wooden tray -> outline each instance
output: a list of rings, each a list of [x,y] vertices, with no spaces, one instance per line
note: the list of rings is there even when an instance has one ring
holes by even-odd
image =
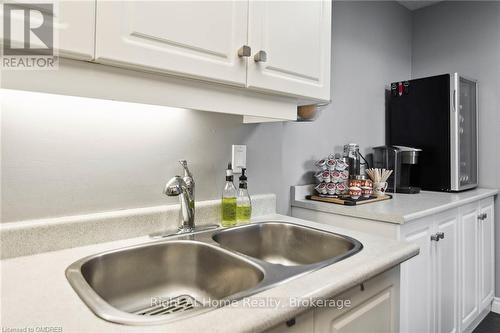
[[[331,203],[349,206],[353,206],[382,201],[392,199],[392,195],[386,194],[380,197],[375,196],[371,196],[368,198],[360,197],[359,199],[355,200],[347,196],[341,197],[324,197],[316,195],[310,195],[306,196],[306,199],[316,201],[326,202]]]

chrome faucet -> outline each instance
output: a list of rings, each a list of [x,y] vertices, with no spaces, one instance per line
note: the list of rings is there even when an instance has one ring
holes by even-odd
[[[187,165],[187,160],[180,160],[179,162],[184,169],[184,177],[176,176],[169,180],[165,186],[164,193],[168,196],[179,196],[179,199],[181,207],[181,223],[178,229],[181,232],[190,232],[194,231],[195,227],[195,183],[192,175]]]
[[[180,160],[179,162],[184,170],[184,176],[175,176],[166,183],[163,193],[168,196],[178,196],[180,203],[180,224],[176,233],[161,232],[150,235],[152,237],[166,237],[185,233],[189,233],[216,228],[220,225],[204,225],[200,227],[195,227],[195,184],[193,176],[188,167],[186,160]]]

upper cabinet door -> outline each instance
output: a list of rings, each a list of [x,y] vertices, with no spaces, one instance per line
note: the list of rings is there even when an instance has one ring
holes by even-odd
[[[241,1],[108,1],[97,0],[96,57],[98,62],[143,68],[158,72],[162,72],[191,77],[200,78],[244,86],[246,81],[246,58],[238,58],[238,49],[247,43],[247,21],[248,3]]]
[[[53,4],[52,11],[43,5],[39,5],[36,3],[28,3],[19,0],[7,2],[12,5],[14,9],[11,13],[11,27],[23,27],[25,10],[29,10],[30,16],[30,25],[35,26],[39,23],[42,24],[44,15],[48,15],[52,18],[52,22],[54,34],[54,46],[59,56],[64,57],[82,60],[92,60],[94,56],[95,3],[94,0],[57,1],[49,2]],[[12,44],[24,43],[23,29],[12,29],[11,36]],[[46,47],[41,40],[33,38],[33,35],[30,40],[31,47],[38,47],[42,48]]]
[[[94,59],[95,32],[95,0],[71,1],[66,1],[56,1],[59,5],[59,11],[58,16],[55,21],[55,27],[56,33],[59,33],[59,55],[65,57],[83,60],[90,60]]]
[[[287,93],[301,97],[311,98],[328,101],[330,97],[331,10],[331,1],[264,1],[250,0],[248,27],[249,44],[252,49],[252,56],[248,61],[248,71],[247,86],[256,89]]]

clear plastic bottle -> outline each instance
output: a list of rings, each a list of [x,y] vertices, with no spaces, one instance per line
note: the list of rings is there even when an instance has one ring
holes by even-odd
[[[222,219],[221,223],[223,227],[228,227],[236,225],[237,219],[236,220],[237,202],[237,192],[235,187],[233,183],[233,176],[231,163],[229,163],[226,172],[226,180],[222,195],[221,212]]]
[[[245,224],[250,222],[252,207],[251,200],[247,188],[247,182],[246,169],[243,167],[241,176],[239,178],[239,186],[237,200],[237,206],[236,210],[237,222],[239,224]]]

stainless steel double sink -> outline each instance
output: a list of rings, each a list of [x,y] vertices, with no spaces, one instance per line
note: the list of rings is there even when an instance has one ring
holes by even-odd
[[[78,260],[67,268],[66,275],[73,288],[90,309],[98,316],[107,321],[129,325],[161,324],[202,313],[265,290],[291,279],[342,260],[360,251],[363,247],[360,242],[350,237],[286,222],[271,221],[177,236],[144,244],[104,252]]]

